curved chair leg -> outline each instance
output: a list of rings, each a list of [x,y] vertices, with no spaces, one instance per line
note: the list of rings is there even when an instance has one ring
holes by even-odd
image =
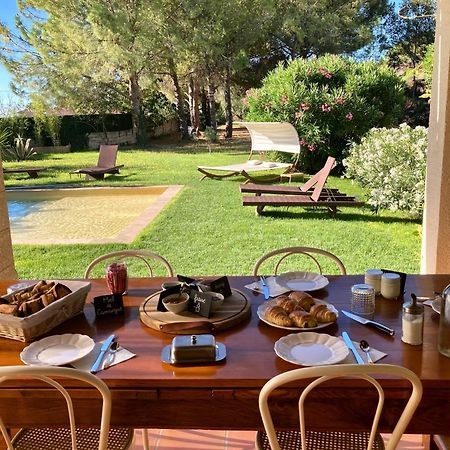
[[[240,172],[236,171],[224,174],[223,175],[211,173],[206,170],[202,168],[199,167],[196,169],[204,175],[200,178],[200,181],[206,178],[217,179],[221,179],[233,176],[239,175]]]
[[[147,428],[143,428],[145,429],[142,429],[143,441],[143,446],[144,450],[150,450],[149,441],[148,433],[148,429]]]

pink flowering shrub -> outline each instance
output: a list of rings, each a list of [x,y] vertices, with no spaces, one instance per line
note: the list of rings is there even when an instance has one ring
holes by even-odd
[[[358,62],[338,56],[327,55],[316,59],[295,59],[288,66],[281,65],[266,76],[261,88],[248,91],[244,100],[246,121],[284,121],[292,123],[297,129],[302,147],[301,169],[312,172],[319,170],[329,154],[335,156],[339,162],[346,156],[348,147],[351,142],[359,142],[362,136],[373,127],[393,127],[398,125],[404,117],[406,103],[404,82],[388,67],[374,62]]]

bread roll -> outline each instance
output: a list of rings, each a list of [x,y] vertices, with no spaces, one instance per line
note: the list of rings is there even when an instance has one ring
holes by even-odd
[[[294,325],[299,327],[302,328],[310,328],[315,327],[317,326],[317,322],[315,318],[310,314],[305,311],[299,310],[297,310],[292,312],[289,316],[289,318],[293,321]]]
[[[311,307],[310,314],[320,323],[333,322],[337,320],[337,317],[335,313],[327,308],[327,306],[323,304],[315,304],[315,305]]]
[[[299,307],[305,311],[309,312],[311,308],[315,303],[313,297],[305,292],[299,291],[294,291],[289,294],[289,298],[293,299],[293,300],[297,301]]]
[[[7,314],[16,315],[17,313],[17,305],[9,304],[2,304],[4,303],[0,304],[0,313]]]
[[[293,325],[293,323],[286,312],[282,307],[278,306],[271,306],[266,309],[264,315],[265,319],[274,324],[281,326],[285,326],[289,327]]]

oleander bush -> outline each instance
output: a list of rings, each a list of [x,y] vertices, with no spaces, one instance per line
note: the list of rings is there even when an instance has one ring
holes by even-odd
[[[322,167],[328,155],[333,155],[340,162],[345,155],[349,142],[359,142],[360,138],[372,127],[389,127],[398,126],[404,115],[405,110],[404,81],[387,66],[370,61],[360,62],[338,56],[327,55],[316,59],[295,59],[286,66],[280,65],[265,78],[261,88],[248,91],[243,101],[246,108],[245,119],[249,121],[286,121],[292,123],[297,129],[303,149],[301,161],[302,169],[310,172],[315,171]]]
[[[427,128],[420,126],[413,128],[404,123],[398,128],[373,128],[364,136],[359,144],[351,144],[350,149],[350,154],[343,162],[346,177],[355,179],[359,184],[367,189],[368,203],[376,209],[383,208],[393,211],[407,211],[414,217],[418,217],[422,214],[424,201],[426,164],[427,140]]]

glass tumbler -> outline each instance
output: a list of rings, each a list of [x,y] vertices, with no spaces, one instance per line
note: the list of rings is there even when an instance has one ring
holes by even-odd
[[[375,290],[372,286],[365,284],[358,284],[352,286],[351,291],[351,311],[356,314],[368,318],[372,318],[375,310]]]
[[[106,275],[106,279],[107,285],[109,289],[112,294],[124,294],[127,292],[128,284],[127,265],[123,262],[115,262],[107,266]]]

